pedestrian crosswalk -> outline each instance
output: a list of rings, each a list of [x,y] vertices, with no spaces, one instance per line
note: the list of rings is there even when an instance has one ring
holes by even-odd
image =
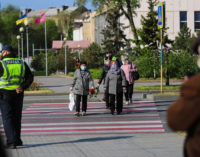
[[[68,110],[68,104],[61,103],[49,104],[33,104],[27,108],[23,111],[22,126],[22,136],[47,135],[83,135],[106,134],[134,134],[157,133],[164,133],[165,131],[157,109],[156,105],[152,102],[138,101],[133,104],[124,106],[123,113],[120,115],[111,115],[109,110],[105,108],[104,102],[98,102],[88,103],[88,109],[86,117],[75,117],[73,114],[75,113]],[[2,125],[0,128],[1,133],[4,133]]]

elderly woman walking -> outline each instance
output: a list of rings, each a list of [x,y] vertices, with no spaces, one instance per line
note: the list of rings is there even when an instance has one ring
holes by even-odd
[[[80,63],[80,69],[78,69],[75,71],[73,83],[71,88],[71,92],[72,91],[74,87],[74,92],[76,95],[76,102],[75,100],[76,107],[76,111],[75,116],[80,116],[80,104],[82,98],[82,116],[84,116],[86,115],[87,107],[87,98],[89,94],[89,87],[90,85],[93,90],[94,88],[94,83],[92,77],[90,73],[87,69],[87,63],[83,61],[83,62]]]
[[[104,87],[106,91],[108,89],[110,104],[111,114],[114,115],[115,109],[115,99],[117,99],[117,114],[120,114],[122,112],[123,106],[123,90],[125,90],[126,85],[126,81],[124,73],[116,64],[116,61],[112,61],[111,63],[111,67],[107,74]]]
[[[129,63],[128,57],[125,56],[124,59],[124,63],[121,67],[121,68],[125,74],[126,80],[126,90],[125,95],[126,101],[126,105],[134,103],[132,101],[133,92],[134,84],[135,79],[134,81],[133,77],[132,72],[137,72],[138,70],[138,69],[135,64],[131,63]]]

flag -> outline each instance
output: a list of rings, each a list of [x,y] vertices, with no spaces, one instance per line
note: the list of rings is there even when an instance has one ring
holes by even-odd
[[[35,23],[40,23],[45,22],[45,14],[44,12],[41,16],[41,17],[35,19]]]
[[[18,25],[23,22],[27,20],[27,14],[25,14],[19,18],[16,22],[16,25]]]

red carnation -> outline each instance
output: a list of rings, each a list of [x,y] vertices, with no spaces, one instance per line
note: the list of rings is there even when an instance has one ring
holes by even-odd
[[[95,90],[94,89],[90,89],[89,93],[90,91],[90,94],[95,94]]]

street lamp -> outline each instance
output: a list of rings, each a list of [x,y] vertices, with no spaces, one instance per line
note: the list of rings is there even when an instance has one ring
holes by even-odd
[[[66,44],[67,38],[64,38],[64,42],[65,50],[65,75],[67,75],[67,57],[66,48]]]
[[[78,43],[77,47],[78,47],[79,59],[80,61],[80,45]]]
[[[22,27],[21,26],[19,30],[21,34],[21,49],[22,53],[21,51],[22,55],[22,60],[24,58],[23,51],[23,36],[24,28]]]
[[[26,28],[26,32],[27,44],[27,54],[28,64],[29,66],[29,41],[28,28],[29,23],[27,19],[24,23]]]
[[[18,41],[18,58],[20,58],[20,39],[21,39],[20,35],[16,35],[18,36],[16,37]]]

